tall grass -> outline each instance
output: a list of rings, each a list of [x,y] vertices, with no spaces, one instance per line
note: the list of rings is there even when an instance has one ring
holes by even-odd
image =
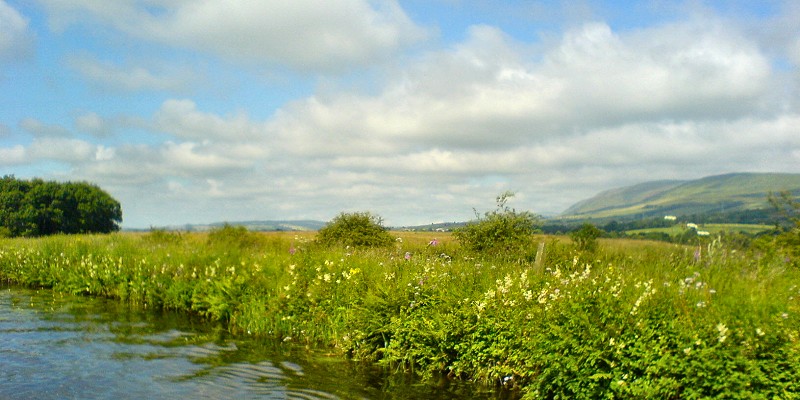
[[[388,368],[408,369],[518,388],[529,398],[794,398],[800,395],[800,272],[772,251],[763,254],[730,249],[717,240],[697,248],[636,241],[601,241],[599,251],[581,253],[565,239],[536,237],[547,244],[542,260],[535,262],[535,251],[486,257],[466,252],[444,234],[403,233],[389,249],[360,249],[316,246],[309,235],[252,233],[233,229],[221,235],[160,233],[95,236],[60,236],[37,239],[3,239],[0,243],[0,278],[27,285],[50,287],[58,291],[117,298],[134,306],[183,310],[226,322],[233,332],[320,347],[354,358],[381,363]]]

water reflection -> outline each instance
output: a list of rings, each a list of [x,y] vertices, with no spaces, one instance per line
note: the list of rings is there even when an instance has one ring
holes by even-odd
[[[222,326],[177,313],[133,310],[115,301],[65,295],[49,291],[0,286],[0,398],[27,399],[58,399],[225,398],[248,399],[444,399],[507,398],[509,394],[489,391],[482,387],[444,380],[438,384],[417,381],[410,377],[396,374],[386,375],[381,370],[277,343],[230,337]]]

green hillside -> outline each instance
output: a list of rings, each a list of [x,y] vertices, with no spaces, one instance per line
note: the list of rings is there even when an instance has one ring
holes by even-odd
[[[770,208],[767,199],[768,193],[788,190],[800,195],[800,174],[768,173],[736,173],[723,175],[712,176],[690,181],[656,181],[605,191],[592,198],[577,203],[565,211],[560,218],[565,219],[606,219],[613,218],[626,219],[659,217],[666,215],[692,215],[714,213],[726,213],[739,211]]]

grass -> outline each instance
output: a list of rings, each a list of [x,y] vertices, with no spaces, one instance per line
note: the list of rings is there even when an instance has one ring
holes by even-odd
[[[773,225],[753,224],[698,224],[698,230],[702,231],[706,231],[713,235],[721,233],[743,233],[749,235],[753,235],[774,229]],[[632,230],[626,231],[626,234],[635,235],[641,233],[665,233],[671,236],[677,236],[686,232],[688,228],[681,224],[669,227],[661,228],[651,228]]]
[[[777,249],[758,252],[732,250],[718,240],[694,247],[629,240],[601,240],[598,252],[580,253],[564,238],[536,235],[528,250],[494,257],[466,252],[447,233],[393,232],[399,239],[387,250],[316,246],[312,234],[234,232],[231,237],[157,232],[147,234],[117,234],[101,236],[59,236],[37,239],[4,239],[0,241],[0,279],[72,293],[116,298],[135,307],[178,309],[226,322],[232,332],[305,345],[396,369],[411,369],[425,375],[441,374],[515,388],[529,398],[796,398],[800,392],[800,275],[795,263]],[[539,242],[547,243],[540,263],[535,262]]]

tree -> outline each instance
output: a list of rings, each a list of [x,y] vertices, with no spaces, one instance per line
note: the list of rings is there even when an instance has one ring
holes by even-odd
[[[39,236],[60,233],[107,233],[119,230],[119,224],[122,220],[121,204],[97,186],[84,182],[74,182],[60,183],[35,179],[29,181],[19,180],[11,176],[4,176],[0,181],[0,227],[5,228],[1,231],[10,236]]]

